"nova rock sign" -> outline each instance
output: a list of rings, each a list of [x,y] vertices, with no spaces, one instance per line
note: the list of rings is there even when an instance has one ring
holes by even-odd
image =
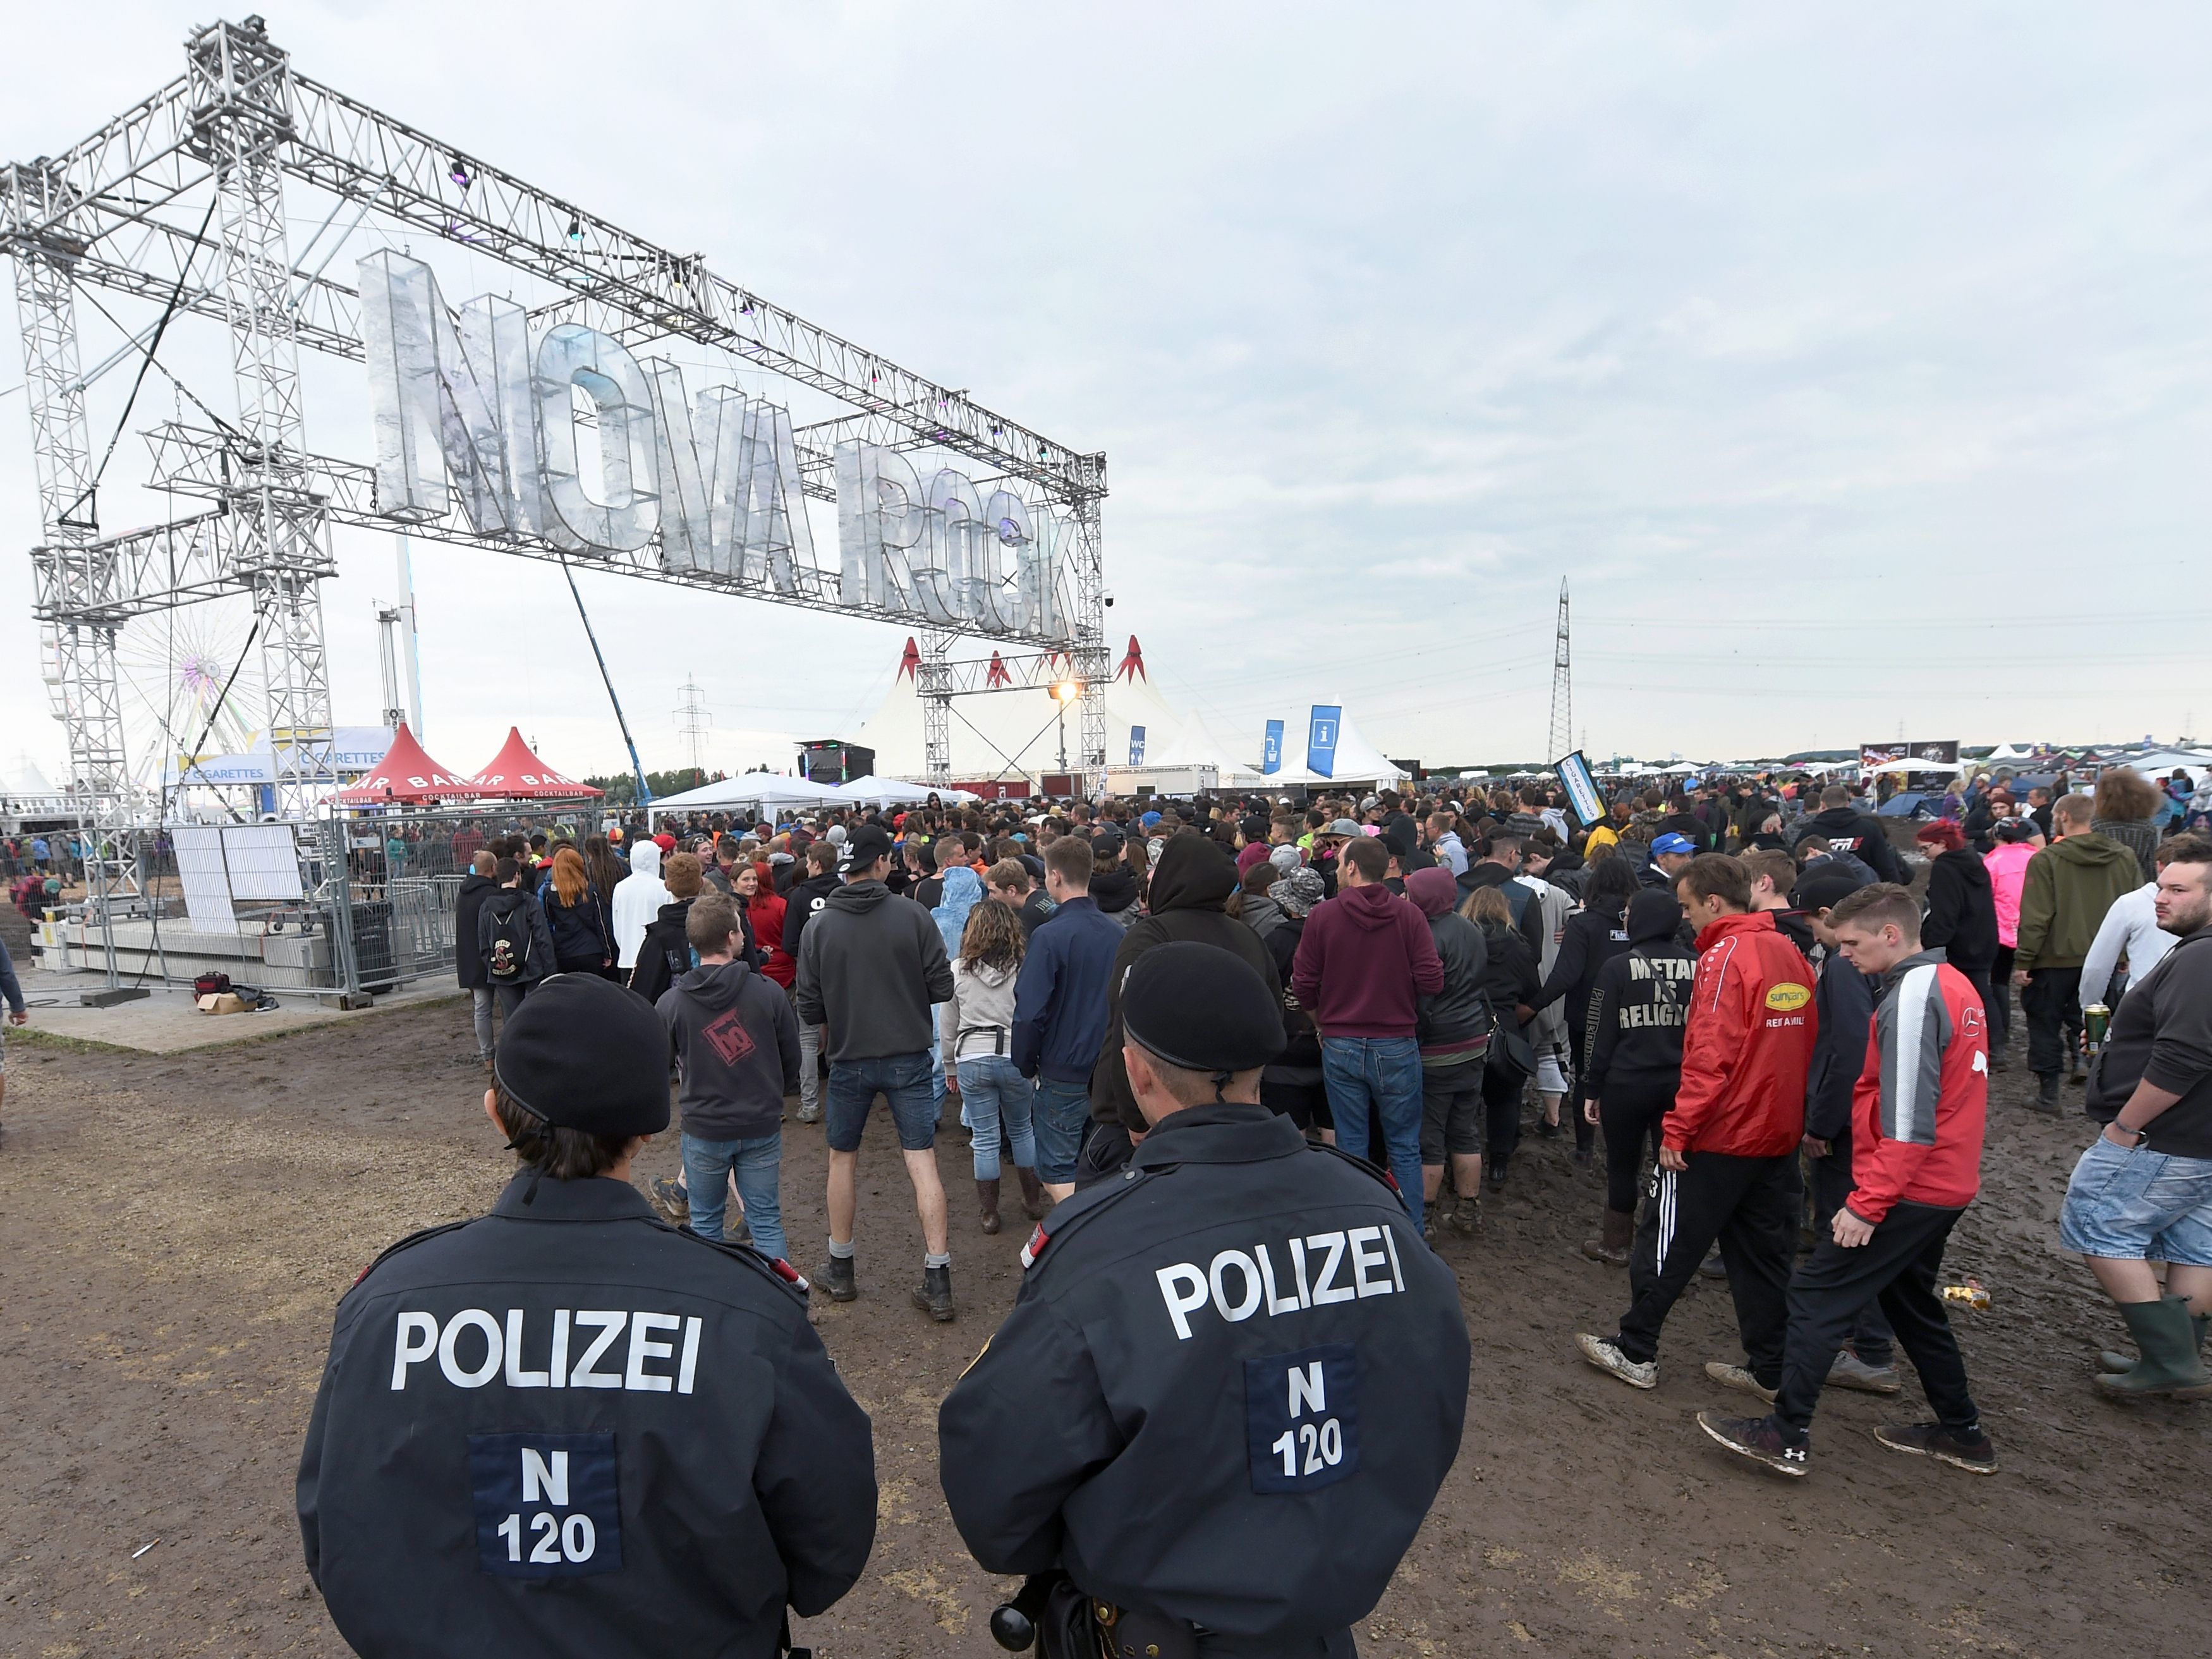
[[[449,316],[428,266],[386,249],[360,261],[362,331],[375,437],[378,511],[413,522],[445,519],[456,495],[471,532],[485,538],[535,538],[584,554],[657,550],[664,569],[724,576],[734,585],[964,632],[1072,641],[1060,578],[1073,526],[1004,488],[984,489],[949,466],[923,475],[903,453],[857,441],[839,444],[835,454],[839,556],[831,598],[805,512],[789,410],[723,386],[687,398],[681,368],[660,358],[637,359],[610,335],[573,323],[533,331],[523,307],[483,295]],[[597,467],[580,452],[574,410],[579,392],[596,412]]]

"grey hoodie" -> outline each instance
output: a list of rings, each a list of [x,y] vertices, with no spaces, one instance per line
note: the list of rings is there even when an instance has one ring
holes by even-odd
[[[781,1119],[784,1096],[797,1088],[801,1075],[798,1028],[789,1001],[776,985],[760,977],[746,963],[702,964],[687,972],[654,1004],[670,1035],[672,1052],[681,1067],[682,1130],[686,1137],[710,1140],[757,1139],[775,1132]]]
[[[807,1024],[828,1024],[829,1058],[842,1061],[927,1053],[934,1042],[931,1006],[951,1000],[956,988],[945,945],[932,913],[915,902],[891,895],[883,883],[872,880],[849,884],[834,891],[805,927],[799,945],[794,992],[798,1017]]]

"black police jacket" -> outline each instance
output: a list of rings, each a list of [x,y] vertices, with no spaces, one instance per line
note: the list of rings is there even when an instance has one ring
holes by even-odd
[[[787,1603],[804,1615],[822,1612],[855,1583],[872,1549],[877,1505],[871,1423],[848,1393],[808,1321],[803,1299],[750,1252],[670,1229],[626,1182],[532,1180],[511,1182],[489,1216],[411,1237],[386,1253],[342,1300],[298,1474],[297,1499],[307,1566],[342,1636],[362,1656],[592,1656],[696,1652],[770,1659]]]
[[[956,1525],[985,1571],[1024,1574],[1062,1566],[1088,1595],[1185,1620],[1222,1634],[1212,1652],[1319,1653],[1375,1607],[1456,1455],[1466,1407],[1470,1346],[1456,1283],[1374,1170],[1329,1149],[1310,1147],[1293,1124],[1256,1104],[1218,1103],[1178,1111],[1150,1131],[1125,1172],[1057,1207],[1034,1237],[1016,1307],[940,1407],[941,1480]]]

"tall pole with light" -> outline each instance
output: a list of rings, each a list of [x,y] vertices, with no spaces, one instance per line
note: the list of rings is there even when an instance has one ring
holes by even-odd
[[[1065,716],[1067,708],[1081,696],[1083,689],[1079,683],[1071,678],[1056,682],[1051,688],[1052,695],[1055,701],[1058,731],[1058,753],[1060,770],[1063,776],[1066,774],[1068,764],[1065,737]]]

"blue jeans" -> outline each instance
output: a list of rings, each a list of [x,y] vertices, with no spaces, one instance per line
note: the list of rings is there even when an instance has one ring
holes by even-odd
[[[781,1217],[779,1182],[781,1135],[779,1129],[762,1138],[712,1141],[685,1134],[681,1139],[692,1230],[704,1238],[721,1240],[726,1205],[726,1176],[733,1169],[755,1249],[770,1260],[787,1259],[788,1248]]]
[[[890,1106],[901,1148],[912,1152],[932,1148],[943,1098],[933,1091],[933,1051],[918,1051],[912,1054],[831,1061],[826,1100],[825,1139],[830,1151],[856,1152],[876,1093],[882,1092]]]
[[[1031,1117],[1031,1085],[1017,1070],[1010,1058],[994,1054],[961,1058],[956,1062],[968,1121],[973,1131],[973,1169],[975,1180],[997,1180],[1000,1174],[1001,1124],[1011,1141],[1012,1161],[1021,1168],[1035,1168],[1036,1154]]]
[[[1088,1085],[1082,1083],[1062,1083],[1040,1079],[1036,1085],[1032,1109],[1032,1121],[1038,1174],[1042,1181],[1059,1186],[1075,1182],[1078,1161],[1091,1121]]]
[[[1323,1079],[1340,1149],[1354,1156],[1387,1164],[1417,1229],[1423,1224],[1422,1178],[1419,1142],[1423,1114],[1423,1076],[1417,1040],[1412,1036],[1376,1039],[1323,1036],[1322,1042]],[[1386,1157],[1376,1159],[1372,1148],[1377,1125]]]
[[[2212,1161],[2158,1152],[2147,1146],[2118,1147],[2100,1133],[2081,1157],[2070,1179],[2062,1213],[2060,1243],[2066,1249],[2100,1259],[2163,1261],[2176,1265],[2212,1268]]]

